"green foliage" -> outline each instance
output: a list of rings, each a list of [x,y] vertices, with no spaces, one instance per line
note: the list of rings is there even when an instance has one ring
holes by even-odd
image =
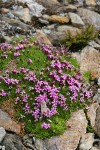
[[[87,129],[87,133],[94,133],[94,130],[91,125],[90,121],[88,121]]]
[[[87,82],[90,83],[91,76],[91,72],[89,71],[87,71],[83,73],[83,75]]]
[[[96,38],[98,35],[95,30],[95,28],[92,24],[91,26],[89,25],[85,28],[81,29],[81,33],[77,33],[77,34],[78,35],[74,36],[70,33],[72,32],[68,32],[64,40],[66,42],[66,46],[69,47],[70,50],[74,51],[79,50],[86,46],[87,45],[89,41],[96,39]]]
[[[20,45],[21,45],[21,41],[23,38],[21,37],[12,41],[12,49],[7,49],[5,51],[7,50],[7,58],[1,61],[1,58],[0,61],[1,70],[6,70],[6,64],[7,64],[12,60],[16,60],[16,64],[18,68],[14,69],[19,72],[18,73],[9,72],[7,76],[10,78],[19,80],[19,84],[10,86],[5,83],[2,80],[0,83],[0,93],[3,89],[7,94],[10,90],[10,96],[9,94],[5,97],[0,96],[0,100],[9,99],[10,97],[14,100],[16,96],[20,98],[20,102],[18,104],[15,99],[15,101],[17,104],[15,107],[17,111],[16,116],[19,119],[25,124],[25,131],[30,133],[30,132],[34,134],[34,136],[43,139],[58,135],[63,134],[65,129],[66,129],[66,122],[70,117],[71,112],[75,112],[74,111],[79,109],[83,109],[88,103],[87,99],[85,99],[82,103],[79,101],[80,97],[79,93],[77,94],[77,98],[75,101],[71,100],[72,93],[68,88],[66,84],[62,85],[60,85],[58,81],[55,82],[55,86],[60,89],[59,90],[59,95],[60,93],[66,97],[67,101],[68,110],[66,111],[60,107],[58,104],[57,109],[57,115],[56,115],[46,118],[46,116],[41,116],[43,117],[39,119],[41,120],[34,120],[34,117],[29,113],[25,113],[23,110],[24,107],[25,109],[24,102],[20,103],[22,100],[21,94],[23,93],[27,94],[28,98],[27,101],[30,107],[30,110],[34,110],[34,107],[35,99],[38,95],[34,89],[35,89],[35,83],[33,82],[29,82],[29,79],[25,80],[29,72],[28,71],[24,74],[23,75],[21,71],[19,71],[21,67],[29,70],[31,73],[35,72],[37,79],[38,80],[42,80],[47,81],[51,85],[54,80],[54,79],[50,78],[49,72],[57,70],[56,69],[51,67],[48,71],[46,70],[48,65],[50,67],[51,60],[50,60],[37,43],[34,44],[34,40],[33,38],[27,39],[25,40],[29,43],[27,44],[22,44],[25,48],[23,47],[20,51],[19,49],[20,55],[18,56],[13,56],[16,51],[16,47]],[[79,66],[78,62],[73,58],[69,57],[68,58],[66,53],[63,54],[65,55],[61,55],[61,51],[58,51],[56,54],[53,48],[53,52],[56,60],[60,60],[61,61],[65,60],[69,62],[74,66],[70,69],[66,69],[64,68],[62,69],[63,73],[70,75],[74,78],[75,74],[79,73]],[[50,128],[46,129],[42,128],[41,124],[45,122],[50,123]],[[89,80],[89,73],[85,73],[85,77]],[[20,94],[16,92],[16,88],[17,90],[19,86],[20,88]],[[33,61],[29,64],[29,59]],[[29,88],[33,88],[30,92]],[[41,71],[43,74],[42,76],[40,73]],[[2,54],[0,50],[1,56]],[[49,101],[50,103],[50,99],[49,97]],[[51,106],[52,105],[48,106],[51,107]]]

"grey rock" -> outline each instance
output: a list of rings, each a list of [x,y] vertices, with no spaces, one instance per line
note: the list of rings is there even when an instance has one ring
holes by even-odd
[[[28,25],[24,23],[19,20],[15,19],[10,19],[6,17],[2,17],[1,20],[4,21],[10,25],[15,26],[21,28],[22,31],[26,31],[30,29],[31,27]]]
[[[8,36],[4,36],[4,38],[6,43],[11,43],[12,39],[12,38]]]
[[[44,33],[40,30],[36,30],[35,38],[38,39],[41,43],[49,45],[52,45],[50,41]]]
[[[97,37],[96,41],[100,46],[100,39],[98,38]]]
[[[96,115],[96,111],[99,106],[99,104],[98,103],[94,103],[90,105],[90,109],[87,111],[87,115],[90,121],[92,128],[94,128],[95,124]]]
[[[78,2],[79,6],[83,6],[84,2],[84,0],[78,0]]]
[[[80,17],[81,15],[83,22],[84,20],[85,25],[86,24],[94,25],[99,32],[100,30],[100,14],[97,13],[88,9],[82,8],[78,8],[78,13]]]
[[[48,108],[45,101],[42,101],[41,104],[41,111],[42,115],[48,111]]]
[[[49,24],[49,21],[39,18],[40,19],[38,19],[40,23],[47,25]]]
[[[0,0],[0,8],[4,7],[5,6],[6,7],[14,4],[14,0]]]
[[[98,84],[100,87],[100,76],[98,79]]]
[[[95,123],[95,127],[94,127],[96,135],[100,138],[100,106],[99,106],[96,112],[96,118]]]
[[[90,150],[99,150],[99,149],[93,146]]]
[[[100,4],[98,4],[95,6],[95,10],[99,13],[100,13]]]
[[[11,12],[21,20],[26,23],[29,22],[31,22],[31,16],[28,8],[24,8],[22,9],[18,9]]]
[[[31,2],[30,2],[26,0],[26,3],[29,9],[32,16],[34,16],[38,17],[42,16],[42,12],[46,9],[41,5],[39,4],[34,0]]]
[[[76,12],[77,11],[77,7],[74,5],[68,4],[70,5],[66,6],[66,12]]]
[[[87,133],[83,135],[80,141],[79,148],[79,150],[89,150],[91,147],[92,149],[92,147],[94,140],[94,134],[92,133]]]
[[[85,4],[88,6],[95,6],[96,4],[96,0],[85,0]]]
[[[26,134],[27,135],[23,136],[23,142],[24,146],[25,146],[32,149],[33,150],[34,150],[34,148],[32,136],[30,136]]]
[[[100,45],[98,44],[94,41],[90,41],[88,44],[94,48],[100,50]]]
[[[5,150],[5,146],[0,146],[0,150]]]
[[[87,121],[84,113],[83,110],[78,110],[80,111],[77,111],[73,113],[72,114],[71,118],[67,121],[66,126],[69,127],[69,126],[71,127],[67,129],[64,133],[64,134],[59,136],[53,137],[44,141],[46,146],[47,150],[75,150],[77,147],[79,143],[79,141],[83,134],[84,135],[86,133]],[[78,119],[78,124],[77,121],[77,117]]]
[[[80,27],[85,25],[80,16],[74,13],[68,13],[70,18],[73,25],[77,27]]]
[[[49,15],[44,14],[43,16],[42,14],[42,18],[45,20],[48,20],[49,19]]]
[[[3,144],[6,148],[6,150],[23,150],[23,145],[21,141],[20,137],[14,134],[6,134],[6,135],[2,143],[2,146]]]
[[[95,139],[93,145],[95,147],[98,149],[100,149],[100,139]]]
[[[95,101],[99,103],[100,103],[100,88],[99,88],[96,94],[93,98],[93,101]]]
[[[58,14],[64,10],[64,7],[60,7],[63,5],[57,1],[59,0],[37,0],[37,4],[38,3],[44,6],[46,8],[45,12],[46,10],[46,14],[55,15],[53,14]]]
[[[19,134],[21,130],[21,126],[11,119],[9,115],[5,112],[3,112],[0,108],[0,126],[4,128],[9,131],[15,132],[15,133]]]
[[[47,149],[46,148],[45,144],[43,140],[35,139],[34,145],[36,149],[37,150],[49,150]]]
[[[42,28],[42,31],[45,35],[46,33],[46,35],[51,33],[51,30],[44,28]]]
[[[54,30],[54,29],[56,25],[56,23],[51,25],[48,25],[46,28],[50,30]]]
[[[11,18],[11,19],[15,18],[15,17],[10,11],[7,15],[7,17]]]
[[[90,71],[91,72],[91,76],[92,78],[96,78],[100,77],[100,66],[98,62],[100,62],[100,52],[92,47],[90,46],[85,46],[87,47],[83,48],[80,54],[78,53],[72,53],[72,57],[76,58],[80,65],[80,70],[82,73],[86,71]]]
[[[16,0],[16,3],[20,4],[27,5],[28,9],[29,7],[30,13],[32,16],[38,17],[42,16],[42,13],[45,9],[45,7],[44,7],[40,4],[36,2],[38,1],[34,0]]]
[[[80,33],[80,30],[78,28],[66,25],[62,25],[57,27],[57,31],[60,33],[65,33],[66,36],[66,33],[70,32],[73,36],[76,35],[78,34],[76,33]]]
[[[2,127],[0,127],[0,144],[4,138],[6,134],[6,132],[4,128]]]

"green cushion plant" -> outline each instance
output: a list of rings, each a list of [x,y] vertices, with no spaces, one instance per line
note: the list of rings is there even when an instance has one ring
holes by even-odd
[[[34,136],[42,139],[49,138],[53,136],[62,134],[66,128],[66,121],[70,118],[71,112],[80,109],[88,109],[88,105],[91,103],[92,91],[87,89],[87,87],[84,83],[83,77],[79,70],[79,66],[76,60],[72,58],[67,58],[67,50],[65,49],[58,50],[58,49],[52,46],[42,44],[38,42],[31,38],[28,38],[20,40],[17,39],[12,42],[12,44],[4,44],[6,43],[0,45],[0,64],[1,68],[0,69],[2,73],[0,77],[0,101],[8,99],[12,99],[15,105],[16,111],[16,117],[22,122],[26,132],[30,132],[34,134]],[[11,70],[11,65],[10,68],[6,68],[7,63],[9,65],[11,60],[15,60],[17,68]]]

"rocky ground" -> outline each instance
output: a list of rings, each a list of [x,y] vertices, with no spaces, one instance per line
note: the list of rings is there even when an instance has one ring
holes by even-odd
[[[55,45],[59,47],[62,46],[61,41],[65,36],[68,31],[70,31],[72,35],[76,35],[80,30],[80,29],[88,24],[92,24],[95,25],[97,31],[100,35],[100,0],[72,0],[70,4],[67,0],[0,0],[0,43],[10,43],[13,37],[26,36],[26,35],[33,36],[41,39],[41,42],[51,45]],[[83,49],[82,49],[80,53],[76,52],[71,53],[72,57],[74,57],[79,61],[80,67],[81,72],[87,71],[91,71],[92,81],[91,85],[95,91],[94,99],[93,97],[94,103],[90,107],[87,113],[87,115],[81,110],[74,112],[69,120],[65,125],[69,128],[63,135],[49,139],[45,140],[41,140],[37,139],[31,134],[22,135],[22,129],[21,124],[15,121],[14,115],[13,104],[8,102],[0,106],[0,150],[99,150],[100,148],[100,87],[100,40],[99,38],[94,41],[89,42],[87,46]],[[90,120],[94,133],[87,133],[87,129],[88,119]],[[78,119],[78,124],[76,123]]]

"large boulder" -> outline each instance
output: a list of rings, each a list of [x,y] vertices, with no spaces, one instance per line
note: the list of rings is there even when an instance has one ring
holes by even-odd
[[[83,135],[80,141],[79,148],[79,150],[90,150],[90,147],[91,149],[94,141],[94,134],[92,133],[87,133]]]
[[[11,119],[9,115],[5,112],[0,109],[0,126],[4,128],[9,131],[14,132],[18,134],[20,134],[21,130],[21,126]]]
[[[24,150],[24,147],[21,141],[21,139],[18,135],[12,134],[6,134],[6,135],[2,143],[2,146],[3,144],[6,148],[6,150]],[[28,150],[28,148],[26,149]]]
[[[23,9],[18,9],[11,12],[21,20],[26,23],[29,22],[31,22],[31,16],[28,8],[21,8]]]
[[[83,8],[79,8],[78,10],[78,14],[83,18],[81,19],[85,22],[84,23],[92,25],[94,25],[99,32],[100,30],[100,14],[97,13],[88,9]]]
[[[90,105],[90,109],[87,111],[87,115],[90,121],[92,128],[94,128],[95,124],[96,115],[96,111],[99,106],[99,104],[98,103],[94,103]]]
[[[100,66],[98,62],[100,62],[100,52],[92,47],[91,46],[87,46],[80,52],[82,53],[74,53],[73,52],[72,57],[76,58],[80,65],[80,71],[83,73],[87,71],[90,71],[91,73],[91,77],[92,79],[99,78],[100,76]]]
[[[15,0],[17,4],[24,5],[22,6],[27,5],[28,9],[29,7],[30,13],[31,15],[36,17],[40,17],[42,15],[42,11],[46,9],[41,5],[39,3],[38,4],[36,0]]]
[[[63,8],[62,5],[56,0],[36,0],[39,4],[43,5],[46,9],[47,10],[46,13],[50,14],[54,15],[52,14],[57,14],[57,11],[59,14],[60,10],[64,9]]]
[[[80,16],[74,13],[70,13],[72,12],[68,13],[70,18],[73,25],[77,27],[80,27],[85,25]]]
[[[73,113],[72,114],[71,118],[69,119],[66,125],[68,128],[63,135],[57,137],[53,137],[47,140],[45,140],[45,143],[47,150],[75,150],[77,147],[79,143],[79,141],[83,134],[84,135],[86,133],[87,121],[83,110],[78,110],[80,111],[77,111]]]

